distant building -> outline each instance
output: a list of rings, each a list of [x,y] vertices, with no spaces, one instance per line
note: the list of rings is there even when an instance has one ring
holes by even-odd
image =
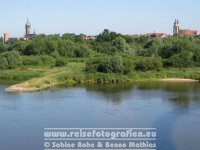
[[[28,40],[36,36],[35,30],[34,33],[31,33],[31,25],[28,19],[27,20],[27,21],[25,25],[25,34],[24,38],[27,40]]]
[[[6,42],[12,42],[19,41],[21,39],[17,37],[10,37],[8,41]]]
[[[86,41],[93,40],[97,39],[96,38],[95,36],[83,36],[82,39]]]
[[[3,42],[5,43],[9,40],[10,36],[8,33],[4,33],[3,38]]]
[[[196,36],[198,32],[197,30],[185,29],[180,29],[180,25],[178,20],[175,20],[173,28],[173,34],[174,36],[178,35],[183,36]]]
[[[179,30],[179,35],[184,36],[185,35],[192,36],[196,36],[198,32],[197,30]]]
[[[165,38],[169,36],[164,33],[159,33],[153,32],[155,33],[148,33],[144,36],[155,37]]]
[[[3,38],[3,42],[6,43],[14,42],[19,40],[19,38],[15,37],[9,37],[11,36],[7,33],[4,33]]]
[[[154,37],[165,38],[171,36],[164,33],[157,33],[155,32],[153,33],[139,34],[132,35],[128,35],[126,36],[137,37]]]

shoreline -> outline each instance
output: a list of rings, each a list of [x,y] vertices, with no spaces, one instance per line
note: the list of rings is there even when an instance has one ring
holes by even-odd
[[[43,89],[35,88],[27,88],[22,86],[22,84],[15,84],[17,85],[13,85],[5,89],[6,92],[23,92],[21,93],[26,92],[35,92]]]
[[[200,81],[195,79],[191,79],[177,78],[162,78],[164,79],[159,79],[159,81],[164,82],[198,82]]]
[[[28,88],[26,87],[27,85],[26,81],[25,83],[21,83],[19,84],[13,85],[5,89],[6,92],[17,92],[22,93],[31,92],[35,92],[40,91],[44,89],[50,88],[56,85],[59,85],[57,84],[46,86],[41,87],[43,88],[33,88],[35,87]],[[199,80],[193,79],[176,78],[163,78],[161,79],[157,79],[154,81],[165,82],[188,82],[186,83],[192,82],[190,83],[194,82],[192,83],[196,82],[200,82]],[[138,79],[137,82],[139,81]]]

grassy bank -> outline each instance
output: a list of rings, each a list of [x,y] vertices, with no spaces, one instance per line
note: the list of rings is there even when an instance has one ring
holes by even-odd
[[[200,80],[200,68],[185,68],[187,69],[181,68],[169,68],[165,69],[160,69],[159,71],[155,71],[139,72],[134,72],[134,75],[133,80],[151,80],[155,79],[172,78],[176,78],[191,79]]]
[[[43,76],[43,73],[46,72],[46,69],[42,68],[44,69],[28,68],[18,68],[18,69],[2,70],[0,70],[0,81],[1,83],[5,82],[16,83],[21,82],[32,79],[33,78],[39,77]]]
[[[66,84],[70,85],[79,83],[81,84],[112,83],[119,83],[139,81],[157,80],[163,78],[176,78],[195,79],[200,80],[200,68],[175,69],[173,68],[166,69],[162,69],[158,71],[149,71],[145,72],[139,71],[134,71],[127,75],[122,75],[111,73],[86,73],[85,68],[86,66],[84,62],[69,62],[66,66],[62,67],[48,68],[49,67],[37,68],[39,67],[33,68],[22,68],[7,70],[1,70],[0,75],[0,80],[5,82],[14,82],[12,83],[20,82],[17,87],[23,88],[23,90],[30,89],[38,90],[51,87],[57,85],[62,84]]]

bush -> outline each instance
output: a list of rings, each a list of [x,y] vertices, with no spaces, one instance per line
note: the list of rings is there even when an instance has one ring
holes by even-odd
[[[126,60],[127,61],[123,61],[122,57],[118,56],[114,56],[116,57],[104,58],[98,58],[91,60],[89,60],[86,64],[86,71],[90,73],[100,72],[105,73],[113,73],[124,74],[128,74],[131,70],[131,67],[131,66],[129,66],[127,66],[131,63]],[[130,67],[129,69],[128,67],[129,67]]]
[[[196,49],[198,50],[194,50],[193,61],[194,59],[195,66],[196,66],[200,67],[200,49]]]
[[[0,57],[0,69],[7,69],[8,67],[8,62],[6,58],[1,56]]]
[[[1,67],[3,69],[13,69],[20,65],[21,65],[21,58],[19,52],[15,51],[11,51],[3,53],[0,55],[2,64]]]
[[[52,66],[54,63],[55,65],[55,59],[53,57],[46,55],[42,55],[40,56],[41,58],[42,64]]]
[[[106,62],[107,60],[107,58],[93,58],[95,59],[91,59],[86,62],[86,71],[89,73],[93,73],[97,72],[98,69],[101,64]]]
[[[87,57],[91,55],[92,53],[92,49],[91,51],[88,47],[84,46],[81,46],[75,49],[74,50],[75,57]]]
[[[23,65],[40,65],[42,62],[41,58],[38,56],[24,56],[23,55],[22,60]]]
[[[171,57],[170,60],[173,67],[181,68],[182,67],[190,67],[194,65],[193,58],[193,53],[185,51],[186,52],[182,52]]]
[[[56,58],[55,66],[58,67],[66,66],[67,62],[66,63],[66,58],[62,57],[57,57],[59,58]]]
[[[142,60],[137,63],[136,62],[136,66],[135,69],[137,70],[144,71],[153,70],[157,70],[161,68],[162,66],[162,59],[160,58],[146,58]]]
[[[40,56],[23,56],[22,59],[22,64],[25,65],[47,65],[51,66],[55,64],[55,59],[53,57],[46,55],[42,55]]]
[[[123,61],[121,57],[117,56],[115,57],[113,57],[108,60],[108,61],[103,64],[104,69],[103,72],[108,73],[123,73]]]
[[[132,72],[133,71],[135,66],[134,67],[134,62],[131,60],[127,59],[123,59],[123,74],[126,75]]]

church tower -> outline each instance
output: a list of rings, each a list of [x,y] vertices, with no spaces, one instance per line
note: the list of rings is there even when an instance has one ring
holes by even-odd
[[[25,36],[27,36],[31,34],[31,25],[28,19],[27,18],[27,23],[25,25]]]
[[[177,20],[175,20],[173,28],[173,35],[178,35],[179,34],[180,26],[179,21]]]

